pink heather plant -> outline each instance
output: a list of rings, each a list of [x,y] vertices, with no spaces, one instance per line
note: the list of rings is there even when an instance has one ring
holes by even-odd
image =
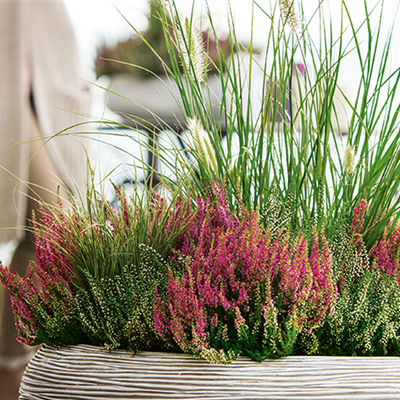
[[[362,237],[364,221],[364,216],[368,208],[368,204],[366,200],[362,199],[360,203],[354,208],[353,212],[353,216],[351,229],[352,241],[353,245],[361,250],[362,244],[363,242]]]
[[[154,314],[155,327],[160,336],[172,345],[177,344],[182,350],[205,358],[212,362],[229,363],[241,353],[258,360],[282,356],[291,352],[298,334],[304,329],[310,332],[323,321],[331,311],[336,293],[332,278],[330,254],[325,237],[321,231],[321,245],[316,231],[314,231],[311,255],[308,250],[308,243],[301,234],[294,238],[282,231],[272,240],[270,229],[264,231],[258,224],[258,211],[247,211],[241,206],[239,216],[230,213],[225,189],[214,182],[211,193],[204,199],[197,199],[197,209],[195,217],[176,251],[169,274],[167,299],[157,293]]]
[[[18,335],[16,340],[28,345],[36,345],[44,342],[51,343],[56,343],[55,337],[62,337],[66,343],[75,343],[77,338],[69,326],[73,322],[74,306],[74,288],[71,278],[72,266],[65,256],[65,252],[74,251],[73,244],[69,239],[72,230],[79,226],[79,221],[75,219],[75,226],[71,225],[72,221],[65,218],[62,212],[51,212],[41,209],[40,214],[41,218],[40,227],[34,216],[33,225],[35,230],[36,252],[37,262],[29,264],[25,278],[11,272],[0,264],[0,281],[9,293],[15,317],[15,322]],[[59,249],[65,249],[62,254]]]
[[[377,241],[370,251],[371,258],[375,260],[378,270],[394,277],[400,286],[399,261],[400,263],[400,224],[398,223],[392,228],[390,223],[385,229],[381,239]]]
[[[392,227],[391,221],[388,226],[384,229],[382,236],[371,248],[368,253],[370,259],[374,261],[377,269],[381,272],[396,278],[400,284],[399,268],[400,242],[400,227],[399,223]],[[353,245],[358,249],[360,253],[365,250],[362,237],[365,213],[369,209],[366,200],[361,200],[360,204],[353,209],[353,217],[351,230]]]

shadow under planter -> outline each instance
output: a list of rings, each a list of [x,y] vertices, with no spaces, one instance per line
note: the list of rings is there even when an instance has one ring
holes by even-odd
[[[227,366],[211,364],[205,361],[186,354],[151,352],[141,352],[135,355],[125,351],[110,351],[95,346],[81,345],[56,348],[43,345],[29,364],[23,377],[20,389],[20,400],[79,399],[214,399],[231,398],[240,399],[400,399],[400,358],[394,357],[313,357],[293,356],[277,360],[258,363],[242,357]]]

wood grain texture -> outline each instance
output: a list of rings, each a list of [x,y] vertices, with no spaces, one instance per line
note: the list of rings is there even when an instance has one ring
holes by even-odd
[[[66,399],[70,400],[131,399],[277,399],[400,399],[400,357],[311,357],[293,356],[282,359],[257,363],[242,357],[228,366],[213,365],[204,360],[195,359],[191,355],[154,352],[142,352],[135,355],[124,351],[109,351],[93,346],[82,345],[59,348],[42,346],[29,364],[22,380],[20,391],[20,400],[45,400]]]

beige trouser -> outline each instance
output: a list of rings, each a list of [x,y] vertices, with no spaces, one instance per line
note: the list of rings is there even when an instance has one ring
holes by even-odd
[[[57,200],[57,188],[60,184],[60,194],[64,199],[68,199],[66,190],[62,188],[56,169],[45,146],[43,146],[44,142],[41,138],[39,130],[35,116],[31,109],[30,128],[30,134],[31,138],[35,138],[30,144],[30,150],[31,160],[29,164],[29,181],[31,185],[28,195],[27,226],[32,215],[32,210],[36,210],[38,205],[37,200],[40,199],[47,203],[55,203]],[[3,289],[3,297],[0,301],[1,308],[0,335],[0,356],[13,357],[24,355],[29,348],[18,343],[15,339],[16,333],[13,315],[11,309],[11,304],[8,296]],[[32,233],[27,233],[25,237],[19,244],[16,249],[10,264],[9,269],[13,272],[17,272],[21,275],[24,275],[29,261],[35,260],[35,251],[34,238]]]

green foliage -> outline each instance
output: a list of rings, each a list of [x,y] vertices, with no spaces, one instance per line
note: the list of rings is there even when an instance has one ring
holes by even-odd
[[[293,353],[297,338],[303,327],[297,323],[300,313],[295,311],[285,318],[277,306],[271,304],[267,306],[261,301],[269,295],[262,286],[258,283],[255,292],[250,294],[250,300],[245,307],[237,307],[236,310],[227,312],[222,309],[217,309],[214,317],[220,321],[217,326],[210,328],[209,348],[203,350],[199,355],[214,363],[230,364],[239,355],[249,356],[254,361],[262,362],[266,359],[275,359],[289,355]]]
[[[350,284],[341,290],[336,301],[335,309],[330,318],[326,320],[325,324],[314,332],[312,346],[307,336],[300,337],[298,351],[305,354],[361,356],[382,356],[387,355],[396,356],[400,354],[399,340],[400,328],[400,292],[397,282],[387,275],[376,272],[367,272],[355,283]]]
[[[194,5],[189,16],[181,16],[175,1],[159,2],[157,32],[163,32],[168,57],[136,30],[138,37],[163,67],[167,79],[175,81],[179,94],[174,94],[189,130],[181,137],[188,150],[159,143],[152,151],[174,176],[158,174],[159,186],[192,201],[190,207],[200,206],[201,200],[213,198],[209,186],[220,185],[226,193],[226,208],[217,212],[212,222],[232,213],[238,218],[246,215],[258,220],[245,236],[230,236],[236,227],[235,221],[223,235],[227,220],[200,243],[193,244],[206,230],[206,222],[198,223],[202,231],[193,234],[193,222],[165,235],[170,208],[160,207],[165,219],[154,219],[152,215],[132,212],[125,204],[120,211],[121,216],[128,208],[129,222],[122,225],[112,214],[96,218],[96,229],[81,234],[83,250],[71,256],[71,263],[82,266],[79,301],[87,332],[109,347],[126,346],[137,349],[144,331],[148,332],[149,345],[155,338],[149,315],[152,300],[157,302],[159,314],[155,323],[158,335],[172,346],[216,362],[227,363],[241,353],[258,360],[278,357],[296,352],[310,354],[397,354],[399,329],[398,240],[386,233],[397,223],[400,201],[395,195],[400,186],[399,109],[394,97],[400,81],[400,68],[390,71],[391,30],[382,43],[383,3],[371,11],[364,0],[364,20],[356,25],[345,2],[341,2],[341,19],[338,26],[328,17],[329,1],[323,1],[307,20],[301,1],[294,3],[281,0],[265,10],[256,2],[252,2],[252,12],[260,11],[269,27],[265,40],[265,57],[255,55],[252,36],[248,47],[243,47],[238,38],[232,11],[228,6],[229,42],[231,56],[227,58],[217,34],[218,30],[207,8],[208,25],[216,39],[217,56],[213,62],[220,87],[217,98],[205,67],[210,60],[194,19]],[[259,286],[250,288],[246,304],[209,306],[199,288],[211,277],[210,268],[215,267],[213,279],[221,278],[220,292],[233,302],[238,302],[237,287],[225,275],[235,267],[235,279],[246,281],[245,268],[254,268],[257,252],[265,245],[269,252],[257,256],[260,263],[264,254],[280,254],[270,266],[268,279],[253,278]],[[354,54],[359,73],[356,98],[349,98],[339,83],[343,60]],[[140,252],[141,243],[155,250],[151,262]],[[213,262],[215,248],[225,255],[223,261]],[[174,247],[177,243],[194,252],[183,255]],[[339,97],[347,110],[347,119],[341,119]],[[240,246],[244,258],[229,259]],[[240,237],[242,241],[235,250],[225,250]],[[111,221],[117,235],[112,236],[105,221]],[[253,253],[249,249],[261,236],[263,240]],[[311,24],[319,27],[319,38],[311,33]],[[158,266],[153,270],[148,266],[136,276],[145,263]],[[167,267],[162,259],[169,264],[168,286],[165,274]],[[155,228],[155,235],[146,232],[149,225]],[[373,26],[372,12],[377,14],[377,25]],[[99,254],[94,262],[89,256]],[[119,293],[121,284],[127,291]],[[127,307],[123,295],[130,299]],[[123,332],[131,332],[129,340]],[[348,39],[346,29],[353,34]]]
[[[94,278],[89,272],[83,271],[87,280],[88,290],[78,286],[76,297],[77,311],[82,328],[91,343],[109,348],[122,348],[134,351],[145,349],[164,348],[162,344],[155,333],[153,319],[154,290],[156,286],[161,288],[166,285],[166,278],[167,266],[165,261],[151,248],[141,244],[143,262],[137,266],[124,267],[121,274],[112,278]]]

